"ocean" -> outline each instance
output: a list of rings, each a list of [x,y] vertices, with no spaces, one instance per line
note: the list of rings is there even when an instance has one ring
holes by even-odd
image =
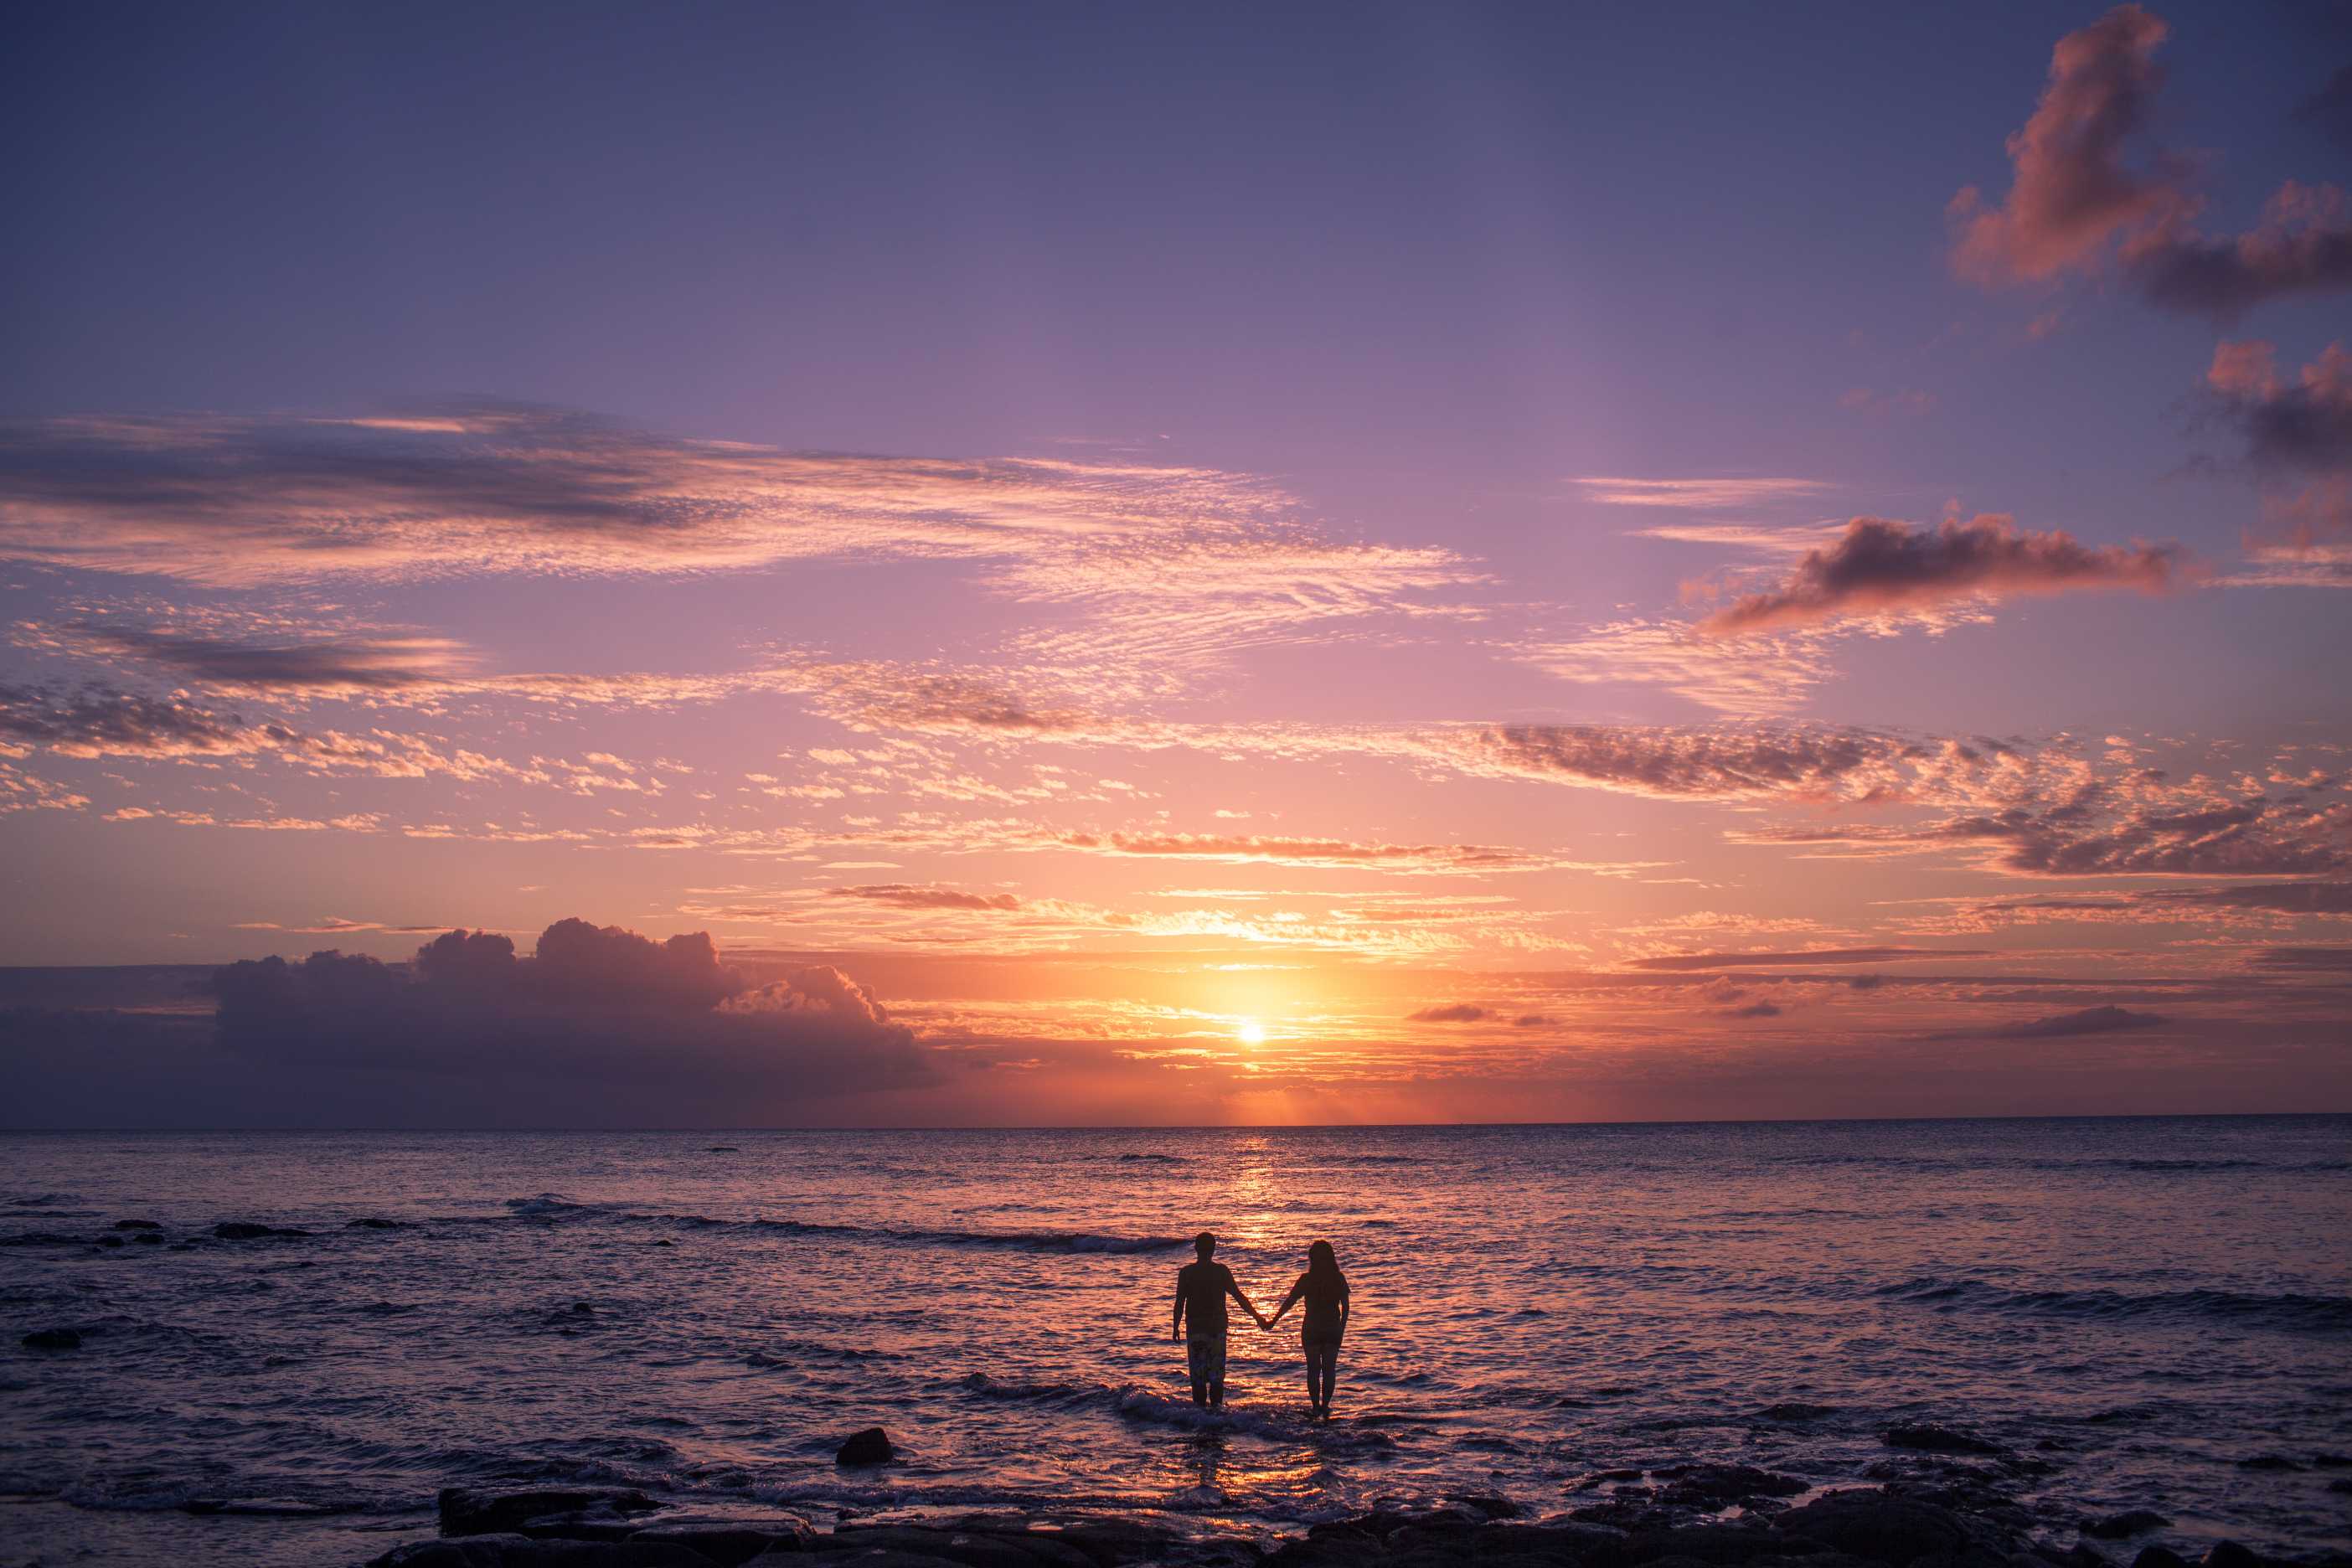
[[[1750,1464],[1821,1489],[1978,1459],[1889,1446],[1888,1431],[1931,1424],[2017,1456],[2022,1497],[2046,1529],[2133,1507],[2166,1514],[2176,1546],[2224,1537],[2284,1553],[2352,1548],[2352,1116],[1253,1131],[34,1134],[0,1135],[0,1284],[9,1361],[0,1378],[0,1562],[354,1563],[433,1531],[435,1491],[451,1484],[625,1483],[671,1500],[838,1516],[997,1507],[1099,1510],[1263,1537],[1388,1503],[1496,1493],[1543,1515],[1647,1496],[1660,1468],[1696,1460]],[[1196,1411],[1169,1327],[1172,1278],[1204,1226],[1251,1295],[1270,1310],[1324,1237],[1351,1279],[1354,1308],[1330,1425],[1308,1421],[1295,1321],[1264,1334],[1236,1312],[1226,1412]],[[882,1469],[836,1468],[840,1439],[879,1424],[902,1451]],[[18,1349],[21,1334],[72,1329],[79,1350]],[[306,1233],[219,1240],[224,1222]]]

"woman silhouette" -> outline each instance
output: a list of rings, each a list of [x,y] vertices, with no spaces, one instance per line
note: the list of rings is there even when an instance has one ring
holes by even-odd
[[[1349,1289],[1329,1242],[1318,1239],[1309,1248],[1307,1271],[1302,1274],[1267,1321],[1268,1328],[1279,1321],[1294,1303],[1304,1298],[1306,1304],[1301,1337],[1307,1365],[1307,1377],[1313,1413],[1329,1420],[1338,1352],[1349,1314]]]

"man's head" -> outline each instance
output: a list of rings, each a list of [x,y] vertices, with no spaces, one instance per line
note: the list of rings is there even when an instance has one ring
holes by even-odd
[[[1216,1238],[1212,1232],[1203,1231],[1197,1236],[1194,1242],[1197,1256],[1200,1260],[1205,1262],[1211,1259],[1216,1245]]]

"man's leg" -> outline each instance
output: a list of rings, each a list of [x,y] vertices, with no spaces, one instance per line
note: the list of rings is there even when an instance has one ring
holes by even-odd
[[[1187,1341],[1188,1369],[1192,1400],[1196,1406],[1205,1407],[1209,1403],[1210,1379],[1206,1341],[1201,1338],[1192,1338]]]
[[[1202,1342],[1204,1347],[1209,1392],[1208,1404],[1211,1408],[1221,1408],[1223,1403],[1227,1341],[1224,1336],[1220,1335]]]

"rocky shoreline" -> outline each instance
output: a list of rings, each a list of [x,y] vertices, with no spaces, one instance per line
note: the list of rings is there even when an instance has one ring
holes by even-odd
[[[758,1568],[815,1558],[814,1568],[1450,1568],[1453,1564],[1501,1564],[1507,1568],[2189,1568],[2192,1559],[2162,1543],[2170,1521],[2151,1510],[2076,1521],[2065,1531],[2013,1500],[1979,1471],[1820,1490],[1750,1467],[1688,1465],[1646,1473],[1657,1483],[1619,1488],[1607,1498],[1537,1519],[1502,1497],[1456,1496],[1432,1509],[1381,1510],[1275,1540],[1190,1535],[1151,1521],[1087,1515],[980,1514],[886,1522],[845,1520],[823,1531],[797,1514],[699,1514],[625,1489],[448,1489],[439,1497],[440,1538],[400,1546],[373,1560],[365,1568]],[[2196,1552],[2198,1568],[2346,1568],[2352,1556],[2270,1557],[2225,1540]]]

